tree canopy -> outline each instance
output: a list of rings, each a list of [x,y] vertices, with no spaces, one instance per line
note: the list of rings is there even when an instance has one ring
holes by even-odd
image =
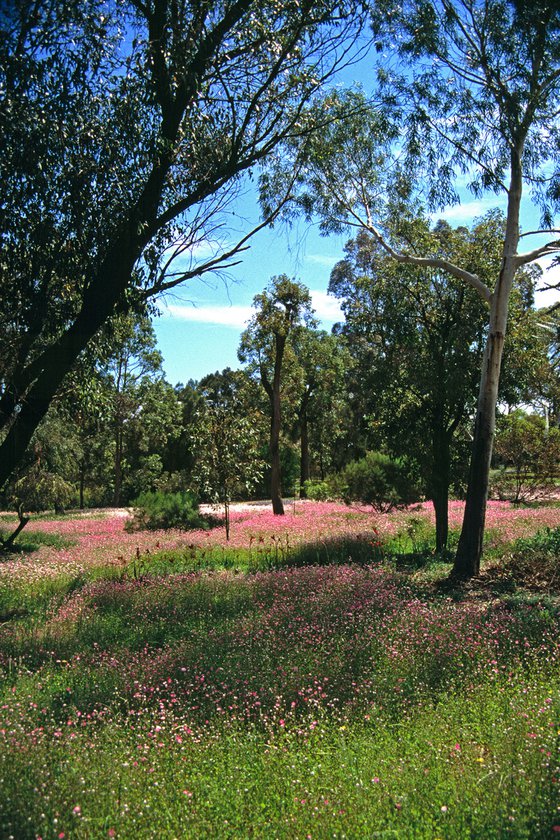
[[[5,435],[0,447],[0,485],[18,464],[35,430],[68,372],[107,318],[117,311],[124,312],[194,276],[229,265],[246,244],[248,234],[232,244],[220,230],[242,178],[286,142],[305,137],[318,125],[313,99],[334,70],[350,57],[361,21],[358,7],[351,2],[278,3],[267,0],[227,0],[223,3],[176,0],[110,0],[102,5],[92,0],[53,0],[47,3],[18,0],[0,7],[0,79],[3,152],[0,171],[2,184],[0,231],[0,428]],[[262,224],[271,221],[279,206],[273,206]]]
[[[560,207],[560,134],[558,105],[560,90],[560,11],[556,0],[539,0],[533,5],[499,0],[380,0],[372,9],[373,28],[381,57],[378,70],[382,104],[356,106],[357,95],[325,97],[325,109],[351,108],[355,120],[334,122],[309,141],[307,168],[303,174],[298,206],[309,216],[319,213],[325,231],[351,226],[365,228],[397,263],[442,270],[473,288],[488,307],[488,329],[474,433],[465,516],[454,568],[455,575],[468,577],[478,573],[481,555],[498,390],[510,298],[516,272],[536,260],[559,251],[558,230],[553,227],[553,215]],[[397,215],[405,224],[421,200],[434,209],[457,201],[459,184],[466,183],[478,197],[488,190],[505,198],[506,209],[499,270],[492,275],[479,274],[465,265],[434,253],[417,251],[400,241],[392,221]],[[541,209],[543,242],[536,241],[521,253],[522,238],[536,232],[520,230],[521,202],[524,188]],[[293,167],[283,164],[287,177]]]
[[[283,275],[272,278],[267,289],[255,297],[253,305],[256,310],[241,338],[239,353],[240,361],[247,363],[255,376],[259,379],[269,399],[271,424],[270,429],[271,495],[274,514],[282,515],[284,511],[281,494],[280,467],[280,446],[282,371],[285,353],[296,332],[303,326],[315,325],[309,291],[304,285]]]

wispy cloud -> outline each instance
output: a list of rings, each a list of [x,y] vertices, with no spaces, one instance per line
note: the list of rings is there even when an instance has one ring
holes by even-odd
[[[229,306],[209,305],[191,305],[168,305],[162,312],[178,320],[217,325],[238,329],[243,329],[253,310],[250,306],[233,305]]]
[[[341,256],[332,256],[320,254],[309,254],[305,256],[305,261],[314,264],[324,266],[331,268],[341,259]]]
[[[162,311],[162,315],[183,321],[214,325],[240,330],[244,328],[254,312],[253,308],[249,305],[218,305],[194,304],[168,304]],[[313,306],[317,318],[326,326],[330,326],[334,323],[343,319],[343,315],[335,298],[320,290],[310,290]]]
[[[483,199],[470,201],[455,205],[449,206],[443,210],[432,213],[431,218],[435,221],[442,219],[455,223],[459,223],[472,224],[473,220],[482,216],[491,209],[504,206],[504,201],[496,196],[492,196]]]

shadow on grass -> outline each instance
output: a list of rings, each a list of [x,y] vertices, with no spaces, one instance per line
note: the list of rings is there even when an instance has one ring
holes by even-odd
[[[62,549],[70,547],[76,544],[76,541],[56,534],[33,531],[26,531],[17,537],[13,545],[3,551],[0,546],[0,562],[14,556],[14,554],[25,554],[32,553],[38,550],[43,546],[49,546],[58,549]],[[7,539],[10,532],[0,527],[0,539]]]
[[[148,578],[180,573],[232,571],[237,574],[276,571],[284,569],[318,566],[337,566],[351,564],[360,566],[387,565],[398,571],[412,573],[434,564],[449,564],[453,556],[451,551],[436,554],[429,539],[416,543],[407,538],[403,540],[399,535],[383,544],[375,535],[364,533],[351,536],[341,536],[294,545],[290,543],[289,536],[277,537],[273,536],[262,542],[254,542],[249,548],[232,548],[228,546],[208,546],[188,545],[183,548],[140,555],[113,572],[114,576],[121,579],[142,580]]]

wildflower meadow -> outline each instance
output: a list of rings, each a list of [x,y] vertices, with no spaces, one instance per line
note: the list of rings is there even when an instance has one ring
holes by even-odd
[[[207,531],[128,532],[126,510],[36,519],[21,536],[22,549],[0,561],[0,837],[16,840],[84,840],[88,838],[294,838],[560,838],[560,586],[557,553],[560,506],[516,507],[500,502],[489,503],[485,568],[479,580],[461,586],[448,583],[449,558],[434,555],[434,519],[431,505],[383,515],[338,504],[297,501],[277,518],[264,506],[243,506],[231,512],[231,540],[219,525]],[[463,505],[453,502],[450,510],[451,529],[459,527]]]

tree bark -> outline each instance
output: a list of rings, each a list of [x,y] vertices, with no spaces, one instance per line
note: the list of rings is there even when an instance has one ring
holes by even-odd
[[[115,442],[114,473],[114,480],[113,503],[113,507],[119,507],[121,503],[122,485],[123,472],[122,468],[123,452],[122,428],[117,428]]]
[[[272,506],[274,515],[285,515],[282,499],[281,484],[280,449],[281,413],[281,398],[280,389],[282,364],[286,340],[286,337],[280,334],[275,334],[275,360],[272,386],[269,395],[271,402],[271,420],[270,443],[271,471],[271,494]]]
[[[494,436],[500,374],[507,324],[509,299],[517,265],[516,258],[519,239],[519,214],[522,190],[521,147],[512,151],[511,174],[502,264],[500,274],[490,302],[489,332],[483,359],[480,388],[471,455],[469,478],[463,523],[452,574],[456,577],[467,579],[479,575],[482,554],[490,470]]]
[[[85,478],[85,467],[83,463],[80,463],[79,476],[79,506],[81,510],[84,510],[84,500]]]
[[[300,498],[306,498],[305,482],[310,479],[310,462],[309,439],[309,426],[307,406],[308,406],[308,395],[305,393],[300,409]]]
[[[6,540],[0,540],[0,547],[2,550],[7,552],[12,550],[16,539],[28,523],[30,518],[23,513],[23,506],[19,505],[17,512],[19,521],[18,526]]]
[[[449,435],[441,429],[435,432],[433,439],[433,452],[431,486],[431,492],[435,515],[436,537],[436,552],[441,552],[447,547],[449,527],[448,512],[450,473],[450,442]]]
[[[501,330],[494,329],[488,337],[483,360],[483,368],[471,455],[468,488],[462,529],[453,570],[455,577],[469,578],[479,574],[482,553],[489,479],[494,433],[499,380],[505,333],[505,322]]]
[[[126,287],[139,252],[135,243],[125,234],[115,244],[107,256],[97,276],[93,278],[89,289],[85,295],[80,313],[72,325],[40,356],[30,364],[25,373],[25,386],[18,390],[25,395],[14,414],[8,433],[0,446],[0,488],[21,462],[35,430],[43,419],[62,382],[74,365],[78,356],[113,311],[120,296]]]

